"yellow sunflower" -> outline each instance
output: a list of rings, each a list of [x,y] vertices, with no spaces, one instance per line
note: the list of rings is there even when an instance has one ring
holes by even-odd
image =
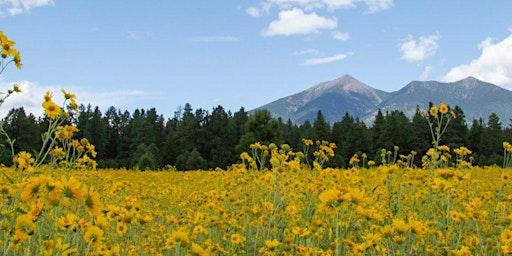
[[[70,179],[66,179],[64,176],[61,181],[63,186],[63,188],[62,192],[64,197],[71,199],[83,201],[86,197],[86,191],[82,190],[80,182],[79,182],[73,177],[68,178]]]
[[[449,110],[448,106],[445,103],[441,102],[439,108],[439,112],[444,115],[445,114],[447,114]]]
[[[127,231],[128,229],[128,225],[124,222],[118,222],[116,227],[116,231],[119,236],[123,236]]]
[[[103,238],[104,231],[100,228],[96,226],[93,226],[89,227],[83,237],[85,242],[93,247],[97,247],[97,246],[101,245]]]
[[[432,106],[429,111],[430,115],[433,116],[437,116],[438,112],[438,108],[434,106]]]
[[[89,213],[93,216],[97,216],[100,214],[103,207],[103,203],[99,200],[100,196],[99,193],[95,191],[93,187],[88,188],[90,189],[84,188],[85,194],[85,204]]]
[[[62,109],[52,101],[50,100],[51,101],[46,101],[42,103],[42,108],[43,106],[46,115],[51,119],[55,119],[61,115],[62,113]]]

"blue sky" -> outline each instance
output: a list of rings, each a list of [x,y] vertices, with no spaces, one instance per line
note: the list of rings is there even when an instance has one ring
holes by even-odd
[[[132,112],[136,108],[154,108],[166,117],[171,117],[179,105],[190,103],[194,109],[201,108],[209,110],[218,105],[235,112],[242,106],[249,110],[278,99],[304,90],[316,84],[348,74],[373,87],[389,92],[397,90],[413,80],[457,81],[470,75],[512,90],[512,1],[441,0],[425,1],[384,0],[190,0],[152,1],[118,0],[101,1],[79,0],[0,0],[0,29],[16,43],[15,47],[20,50],[24,67],[20,71],[11,66],[0,78],[0,84],[3,89],[16,82],[21,85],[23,93],[10,99],[2,107],[1,114],[13,107],[23,106],[30,112],[40,115],[43,92],[50,90],[58,95],[63,88],[76,94],[78,103],[97,105],[104,111],[111,105]]]

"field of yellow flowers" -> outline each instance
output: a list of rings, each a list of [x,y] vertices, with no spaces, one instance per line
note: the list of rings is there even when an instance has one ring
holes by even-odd
[[[511,208],[512,204],[511,183],[512,169],[495,168],[438,169],[434,172],[424,169],[399,167],[395,165],[384,165],[370,169],[363,168],[315,170],[302,165],[287,164],[265,171],[247,170],[245,165],[239,164],[226,171],[191,171],[187,172],[159,171],[102,170],[88,171],[44,170],[20,183],[12,185],[5,176],[0,181],[0,254],[5,255],[253,255],[340,255],[353,254],[376,255],[447,255],[496,254],[512,252]],[[4,167],[3,171],[14,176],[14,169]]]

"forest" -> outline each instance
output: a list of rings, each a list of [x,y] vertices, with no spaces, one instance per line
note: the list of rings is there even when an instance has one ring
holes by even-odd
[[[131,113],[127,110],[123,111],[112,106],[102,113],[99,107],[81,105],[78,116],[69,116],[67,122],[75,125],[79,130],[77,137],[86,137],[96,147],[98,168],[138,168],[139,170],[173,168],[184,170],[225,168],[240,161],[240,153],[249,150],[250,144],[257,142],[264,144],[288,144],[293,150],[302,151],[302,138],[332,142],[337,145],[334,158],[326,164],[331,167],[347,167],[350,158],[355,154],[365,153],[371,159],[380,154],[381,149],[392,149],[398,146],[400,154],[408,154],[413,151],[417,152],[416,165],[421,166],[420,159],[430,146],[431,137],[428,123],[418,107],[412,121],[402,111],[378,112],[372,125],[368,125],[346,113],[343,119],[331,124],[325,121],[321,111],[318,111],[316,119],[312,123],[307,121],[300,125],[271,116],[270,112],[263,109],[250,114],[243,108],[234,113],[225,110],[222,106],[218,106],[209,111],[202,109],[194,109],[188,103],[178,108],[172,118],[165,118],[153,108],[148,110],[137,109]],[[441,142],[453,149],[462,146],[468,147],[473,153],[473,164],[481,166],[496,164],[501,165],[503,158],[502,142],[512,139],[512,126],[504,127],[496,114],[491,113],[486,121],[482,119],[466,121],[462,109],[456,106],[452,109],[458,117],[451,121]],[[16,139],[13,150],[17,153],[22,150],[30,152],[40,149],[42,144],[41,135],[48,127],[47,117],[36,117],[28,113],[22,108],[12,108],[2,121],[6,132]],[[9,166],[13,163],[8,145],[4,139],[0,151],[0,163]]]

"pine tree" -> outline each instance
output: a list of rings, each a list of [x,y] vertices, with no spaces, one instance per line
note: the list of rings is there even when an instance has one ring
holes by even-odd
[[[421,112],[418,106],[414,115],[412,119],[411,128],[410,143],[411,149],[417,152],[420,156],[425,154],[429,148],[433,146],[432,143],[432,139],[429,127],[427,120],[421,113]],[[416,164],[419,166],[421,158],[417,156],[416,160],[417,160]]]
[[[245,125],[245,134],[241,138],[239,143],[238,148],[244,150],[248,150],[250,145],[250,144],[258,142],[262,144],[267,144],[274,143],[278,145],[283,143],[282,137],[277,120],[273,118],[268,110],[258,110],[251,116],[250,116]]]
[[[322,141],[323,140],[328,140],[330,136],[331,130],[330,126],[328,122],[326,122],[321,110],[317,111],[317,116],[313,124],[313,138],[310,139]]]

